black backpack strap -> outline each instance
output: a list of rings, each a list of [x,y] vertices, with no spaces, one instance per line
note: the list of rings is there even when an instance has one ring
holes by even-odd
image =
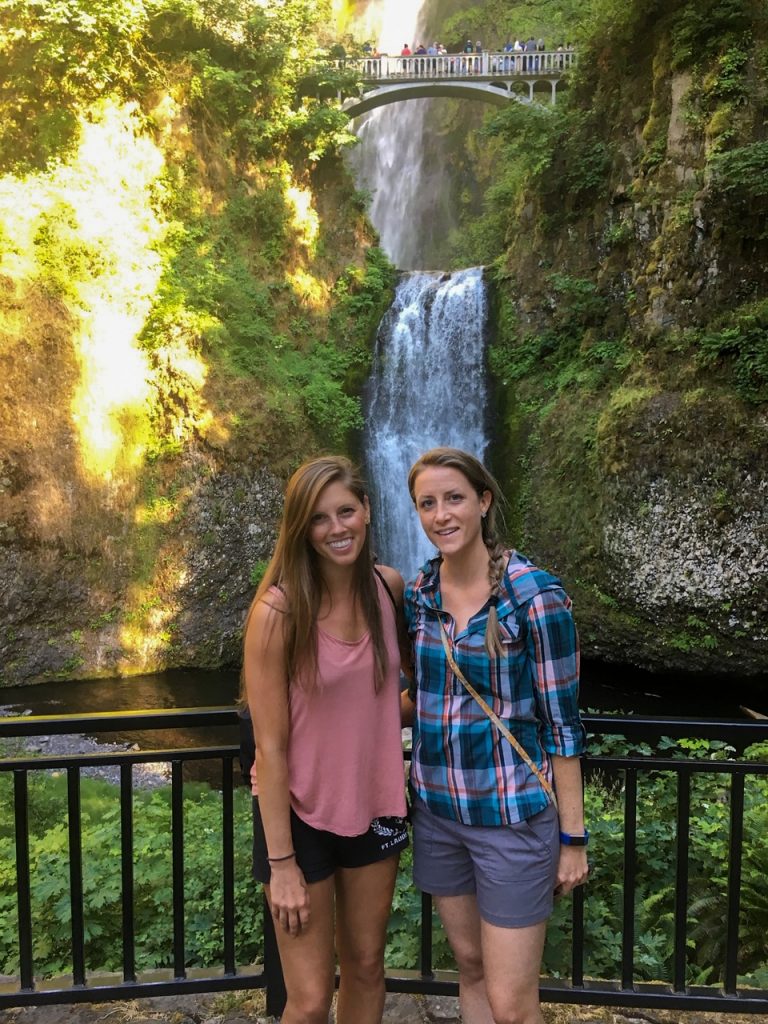
[[[394,610],[397,619],[398,609],[396,601],[389,585],[383,575],[374,564],[374,572],[383,585],[388,595]]]

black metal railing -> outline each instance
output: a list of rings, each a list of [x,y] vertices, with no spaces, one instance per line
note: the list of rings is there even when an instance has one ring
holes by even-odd
[[[267,989],[267,1012],[279,1014],[285,998],[270,915],[264,914],[264,952],[260,964],[238,963],[234,936],[238,910],[235,897],[235,800],[237,745],[218,746],[35,757],[23,751],[0,760],[0,775],[12,775],[18,962],[15,980],[0,985],[0,1008],[258,987]],[[768,1013],[768,990],[742,987],[738,973],[746,780],[768,777],[768,764],[735,760],[702,760],[644,754],[640,756],[602,756],[585,758],[587,777],[599,771],[623,790],[623,862],[620,961],[615,979],[593,979],[585,969],[585,911],[590,890],[576,890],[571,903],[571,966],[569,979],[542,978],[541,995],[545,1001],[635,1007],[686,1008],[727,1012]],[[663,984],[636,981],[635,897],[638,865],[638,780],[663,771],[675,780],[676,805],[672,980]],[[716,774],[728,782],[729,820],[724,958],[718,986],[688,984],[689,851],[692,783],[700,773]],[[87,767],[117,767],[119,774],[120,868],[122,931],[122,968],[117,977],[90,974],[85,956],[87,920],[84,904],[81,796],[81,772]],[[40,771],[66,772],[67,844],[71,930],[71,980],[36,978],[34,952],[35,929],[31,893],[29,776]],[[165,971],[137,971],[134,908],[134,766],[158,761],[170,765],[172,939]],[[223,946],[221,962],[211,969],[188,968],[185,940],[184,766],[202,762],[220,764],[221,819],[220,824]],[[199,708],[60,716],[28,716],[0,719],[0,743],[7,738],[86,733],[91,735],[136,730],[216,728],[238,724],[233,708]],[[768,741],[768,722],[666,719],[631,716],[585,715],[587,731],[596,736],[621,735],[630,740],[653,740],[663,736],[724,740],[739,752],[751,743]],[[423,895],[418,970],[388,970],[386,982],[389,991],[454,995],[457,991],[456,973],[433,968],[431,899]]]

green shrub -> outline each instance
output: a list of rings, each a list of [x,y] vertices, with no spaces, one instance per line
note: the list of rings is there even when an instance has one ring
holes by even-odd
[[[34,925],[33,956],[36,974],[49,975],[71,972],[71,922],[65,777],[52,778],[40,773],[30,777],[30,863],[32,914]],[[122,935],[119,789],[106,783],[83,778],[81,787],[84,913],[86,966],[89,971],[119,971],[122,961]],[[186,785],[184,804],[186,949],[187,965],[204,967],[220,963],[223,957],[223,903],[221,860],[221,795],[204,785]],[[134,798],[134,842],[136,962],[138,970],[172,966],[172,885],[170,791],[166,789],[150,793],[138,791]],[[235,791],[235,945],[239,962],[249,963],[261,957],[261,897],[250,875],[250,796],[243,788]],[[0,780],[0,973],[17,973],[16,925],[11,780],[5,774]]]
[[[709,162],[713,175],[713,188],[726,195],[747,201],[751,198],[764,199],[768,194],[768,142],[756,142],[728,151],[715,154]]]
[[[698,346],[697,359],[700,365],[707,367],[723,364],[730,367],[736,389],[745,400],[755,403],[768,401],[768,302],[764,301],[737,309],[722,320],[720,324],[698,335]]]

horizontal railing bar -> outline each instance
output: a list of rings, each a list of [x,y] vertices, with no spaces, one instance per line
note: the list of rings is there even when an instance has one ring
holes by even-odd
[[[682,771],[683,769],[706,774],[730,774],[738,771],[744,774],[764,775],[768,773],[768,763],[760,762],[748,762],[735,760],[713,761],[700,759],[678,758],[660,758],[652,755],[646,756],[617,757],[585,755],[585,762],[592,768],[636,768],[648,771]]]
[[[115,766],[125,764],[162,763],[177,759],[186,761],[230,758],[239,754],[239,746],[208,748],[177,748],[136,751],[120,751],[108,753],[89,753],[0,759],[0,771],[21,770],[48,770],[75,766],[90,767]],[[715,761],[684,758],[660,758],[652,755],[624,757],[612,756],[595,756],[587,754],[585,760],[591,768],[604,768],[608,769],[635,768],[648,771],[680,771],[685,768],[700,773],[729,774],[737,768],[748,774],[761,775],[768,774],[768,764],[761,762],[749,762],[734,760]],[[404,751],[406,758],[410,759],[411,751]]]
[[[636,983],[632,989],[624,989],[609,982],[585,981],[583,987],[572,988],[567,981],[547,978],[542,980],[539,991],[543,1002],[626,1007],[672,1009],[689,1009],[693,1011],[762,1014],[768,1012],[768,990],[742,989],[737,995],[727,996],[717,988],[697,987],[689,989],[685,995],[673,992],[670,986],[650,983]],[[8,993],[5,984],[0,990],[0,1010],[11,1007],[98,1002],[190,993],[219,992],[265,987],[265,977],[260,964],[258,969],[245,967],[236,975],[211,975],[164,981],[88,985],[76,988],[45,988],[45,981],[37,990]],[[384,981],[389,992],[455,996],[459,992],[456,973],[438,970],[432,978],[425,978],[416,971],[388,971]]]
[[[97,753],[70,754],[53,756],[38,756],[0,760],[0,772],[16,769],[25,770],[48,770],[75,766],[88,767],[116,766],[126,764],[163,763],[175,760],[189,761],[196,760],[214,760],[236,756],[239,752],[239,747],[229,746],[214,748],[187,748],[141,751],[121,751],[105,754]]]
[[[71,733],[124,731],[129,728],[154,729],[219,725],[236,725],[238,721],[237,710],[230,705],[192,708],[128,710],[67,715],[25,715],[0,717],[0,736],[66,735]]]
[[[640,737],[649,733],[675,738],[690,737],[724,740],[729,743],[757,742],[768,738],[768,720],[687,718],[675,716],[620,715],[583,713],[581,718],[586,730],[602,736],[616,734],[628,737]]]
[[[231,991],[265,987],[266,979],[260,964],[258,970],[247,967],[240,968],[241,973],[234,975],[221,974],[163,981],[141,982],[129,982],[99,985],[87,985],[76,988],[44,988],[45,982],[33,991],[19,991],[8,993],[5,985],[0,988],[0,1010],[13,1007],[111,1001],[160,996]]]
[[[676,1009],[688,1011],[764,1014],[768,1013],[768,991],[758,990],[742,990],[739,994],[730,996],[717,989],[689,991],[685,994],[674,993],[670,986],[635,983],[632,989],[613,987],[608,983],[585,982],[584,988],[574,989],[565,982],[560,986],[556,980],[549,980],[540,987],[540,996],[543,1002],[641,1008]]]
[[[17,770],[36,771],[64,769],[76,766],[84,768],[118,766],[127,764],[168,763],[173,760],[190,761],[203,761],[236,757],[240,751],[238,746],[212,748],[186,748],[140,751],[113,752],[108,754],[90,753],[0,759],[0,772]],[[585,755],[584,759],[590,768],[616,770],[631,768],[647,771],[664,771],[679,772],[684,769],[701,774],[730,774],[737,770],[747,775],[768,775],[768,763],[733,760],[723,761],[645,756],[619,757]],[[411,751],[404,751],[405,759],[410,759]]]

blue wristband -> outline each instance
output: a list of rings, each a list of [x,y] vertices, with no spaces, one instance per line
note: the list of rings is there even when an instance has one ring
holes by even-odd
[[[560,831],[560,843],[563,845],[587,847],[590,833],[586,828],[582,835],[574,835]]]

